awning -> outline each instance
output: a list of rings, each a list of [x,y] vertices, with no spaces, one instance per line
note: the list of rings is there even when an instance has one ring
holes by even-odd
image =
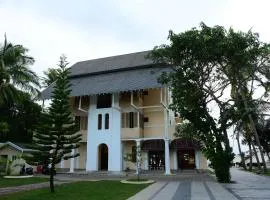
[[[156,140],[147,140],[142,143],[142,148],[140,149],[145,150],[151,150],[160,151],[164,151],[165,147],[165,144],[163,139],[160,139]]]
[[[200,149],[200,143],[198,141],[192,140],[180,139],[176,139],[172,141],[170,145],[170,149],[180,150],[189,149]]]

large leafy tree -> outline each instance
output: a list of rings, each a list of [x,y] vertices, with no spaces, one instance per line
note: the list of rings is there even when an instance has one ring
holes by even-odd
[[[270,50],[269,45],[259,41],[258,35],[250,31],[248,33],[236,32],[232,29],[226,30],[222,26],[209,27],[202,23],[199,29],[194,28],[183,33],[177,34],[170,32],[169,36],[170,44],[160,46],[155,48],[150,55],[154,60],[171,65],[173,70],[170,74],[164,74],[161,78],[161,83],[170,83],[173,95],[173,103],[171,107],[185,118],[189,120],[199,131],[200,138],[205,144],[205,153],[212,162],[214,166],[217,176],[220,181],[229,181],[229,163],[231,159],[231,151],[228,140],[227,129],[232,125],[240,122],[250,137],[255,139],[257,147],[259,147],[261,156],[264,163],[264,171],[266,171],[266,167],[256,127],[258,117],[256,112],[255,105],[267,104],[266,98],[268,94],[270,73],[269,74],[270,56]],[[254,92],[258,87],[264,89],[264,94],[260,97],[255,97]],[[219,175],[221,166],[227,172]],[[216,114],[210,111],[214,109]],[[219,160],[223,158],[224,163]]]
[[[32,101],[33,97],[37,97],[39,85],[39,80],[37,75],[29,68],[34,62],[33,58],[27,55],[28,50],[21,45],[15,45],[7,41],[6,36],[5,37],[4,42],[0,44],[0,111],[0,124],[1,128],[0,135],[2,140],[5,139],[14,140],[14,136],[22,138],[25,142],[25,133],[31,131],[35,123],[26,124],[29,121],[37,119],[35,117],[31,118],[31,114],[30,107],[38,110],[37,106]],[[20,119],[20,115],[26,115],[26,113],[29,114],[22,119]],[[22,104],[26,103],[26,105]]]
[[[12,101],[18,101],[20,98],[20,90],[30,93],[32,96],[36,96],[38,94],[39,80],[37,75],[28,67],[34,63],[34,59],[27,55],[28,50],[21,45],[15,45],[7,41],[6,36],[4,42],[4,43],[0,44],[0,106],[5,103]]]
[[[230,125],[229,120],[229,115],[232,108],[227,101],[223,102],[219,97],[223,94],[225,87],[214,75],[218,73],[215,63],[216,55],[210,45],[207,41],[208,33],[201,30],[192,29],[183,33],[177,34],[170,32],[169,36],[170,44],[161,46],[154,49],[150,55],[156,62],[162,62],[167,64],[173,69],[171,73],[164,74],[160,77],[160,81],[164,84],[169,84],[172,91],[172,96],[173,102],[170,107],[175,111],[181,114],[182,118],[189,120],[192,125],[198,131],[193,131],[204,144],[203,149],[206,155],[211,162],[214,168],[217,177],[220,182],[230,182],[230,163],[233,158],[232,150],[229,144],[227,133],[227,129]],[[215,117],[210,110],[210,104],[214,104],[218,109],[219,118]],[[218,30],[215,34],[216,39],[220,38]]]
[[[34,142],[38,150],[31,159],[32,160],[44,162],[45,160],[51,164],[50,177],[50,186],[51,192],[54,192],[54,175],[55,165],[64,159],[64,160],[75,157],[80,155],[72,152],[72,150],[79,147],[79,143],[81,139],[81,135],[77,133],[78,129],[78,125],[75,124],[75,120],[73,119],[69,102],[70,92],[70,84],[68,78],[69,70],[68,72],[66,59],[63,55],[60,59],[58,78],[55,83],[54,89],[52,97],[52,102],[49,108],[48,107],[48,112],[44,112],[42,116],[41,121],[36,133],[34,135]]]

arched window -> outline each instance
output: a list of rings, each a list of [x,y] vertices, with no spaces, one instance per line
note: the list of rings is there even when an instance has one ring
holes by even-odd
[[[101,130],[102,128],[102,114],[98,114],[98,130]]]
[[[105,129],[109,129],[109,114],[107,112],[105,115]]]

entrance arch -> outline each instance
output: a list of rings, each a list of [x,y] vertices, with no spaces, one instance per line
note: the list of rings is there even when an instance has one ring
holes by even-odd
[[[103,143],[99,145],[98,150],[98,156],[99,160],[98,165],[98,170],[100,170],[107,171],[108,169],[108,146],[105,144]]]

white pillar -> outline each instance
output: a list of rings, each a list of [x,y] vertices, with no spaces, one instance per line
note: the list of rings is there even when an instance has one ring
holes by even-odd
[[[64,168],[64,160],[62,159],[60,163],[60,168]]]
[[[167,175],[171,174],[170,167],[170,158],[169,143],[169,139],[165,139],[165,175]]]
[[[141,157],[140,142],[140,140],[136,140],[136,174],[138,174],[140,169],[140,165],[141,159],[140,161]]]
[[[200,169],[201,168],[200,163],[201,154],[200,151],[195,151],[195,159],[196,169]]]
[[[73,173],[74,171],[74,158],[71,158],[70,161],[70,173]],[[75,151],[76,150],[72,149],[72,153],[70,154],[74,155]]]

